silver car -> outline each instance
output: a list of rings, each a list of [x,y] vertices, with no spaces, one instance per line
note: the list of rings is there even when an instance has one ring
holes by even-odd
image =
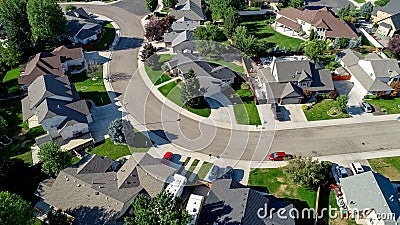
[[[208,177],[208,180],[211,182],[215,181],[217,179],[219,170],[220,170],[220,167],[216,165],[214,165],[211,169],[210,173]]]
[[[366,113],[371,113],[373,112],[373,108],[372,105],[366,102],[360,102],[360,105]]]

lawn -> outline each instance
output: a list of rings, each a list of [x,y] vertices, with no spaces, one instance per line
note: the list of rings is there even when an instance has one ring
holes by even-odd
[[[158,85],[167,81],[171,79],[170,77],[162,73],[165,71],[162,71],[161,66],[164,62],[170,61],[173,57],[173,55],[165,54],[161,54],[160,57],[159,61],[160,65],[154,66],[145,66],[145,70],[148,76],[153,83],[153,84]]]
[[[249,32],[260,40],[264,40],[269,44],[269,48],[273,47],[277,45],[281,48],[286,47],[293,46],[291,47],[302,45],[303,41],[299,39],[289,37],[281,34],[277,32],[269,25],[275,19],[271,18],[271,19],[264,16],[247,16],[243,18],[243,22],[242,20],[241,26],[246,26]]]
[[[396,98],[392,99],[376,99],[368,100],[367,102],[375,106],[386,109],[387,114],[396,114],[400,113],[400,98]]]
[[[213,163],[205,162],[204,162],[200,168],[198,172],[198,176],[200,179],[204,179],[207,174],[211,168],[214,164]]]
[[[183,107],[183,104],[181,100],[181,96],[180,91],[181,89],[177,82],[172,82],[162,86],[158,89],[163,95],[176,104],[181,107]],[[198,115],[203,117],[207,117],[211,114],[211,110],[207,103],[205,101],[200,108],[185,107],[186,109],[191,112]]]
[[[358,3],[365,3],[367,1],[365,0],[354,0]]]
[[[21,68],[20,66],[7,72],[2,81],[5,87],[7,88],[8,94],[11,94],[18,91],[19,89],[18,78],[20,74],[20,68]]]
[[[244,74],[244,69],[242,65],[239,65],[232,62],[226,61],[222,59],[208,59],[207,61],[212,64],[216,64],[229,67],[230,69],[238,74]]]
[[[105,142],[99,145],[92,149],[89,153],[91,154],[95,154],[101,156],[107,156],[114,160],[115,160],[123,156],[129,155],[131,154],[127,145],[115,145],[110,139],[106,139]]]
[[[309,208],[307,207],[315,208],[316,198],[317,192],[308,190],[293,183],[287,177],[283,172],[282,168],[274,168],[262,169],[258,168],[256,169],[252,169],[249,176],[249,185],[255,189],[261,190],[263,191],[267,190],[271,194],[277,197],[286,202],[294,204],[298,209]]]
[[[334,119],[347,118],[350,116],[346,113],[342,113],[337,116],[332,116],[328,115],[327,111],[334,107],[338,108],[338,105],[336,101],[332,100],[323,100],[312,107],[311,109],[307,110],[303,110],[308,121],[325,120]]]
[[[233,104],[233,107],[236,121],[238,124],[253,125],[261,125],[261,122],[256,105],[255,104],[252,92],[248,89],[241,89],[241,84],[233,84],[231,89],[224,90],[224,94],[230,99]],[[236,96],[232,98],[229,97]]]
[[[69,75],[70,80],[75,86],[82,100],[83,99],[90,99],[94,101],[97,106],[108,105],[111,101],[107,93],[106,89],[104,85],[103,76],[103,66],[99,64],[97,71],[92,75],[88,75],[86,71],[78,74]],[[93,77],[97,77],[97,79],[93,81]]]
[[[193,173],[193,172],[197,166],[200,160],[196,159],[195,159],[188,170],[189,173]]]
[[[389,157],[385,158],[367,159],[371,167],[374,171],[378,172],[384,176],[389,178],[392,181],[400,181],[400,157]]]
[[[108,50],[110,45],[111,45],[114,40],[115,34],[115,30],[112,24],[110,23],[105,23],[102,29],[105,31],[103,36],[100,40],[93,44],[93,50],[96,51]]]

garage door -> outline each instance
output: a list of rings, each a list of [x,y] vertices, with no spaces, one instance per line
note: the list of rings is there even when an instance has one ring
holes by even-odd
[[[282,99],[281,103],[282,105],[287,104],[298,104],[299,102],[299,98],[286,98]]]

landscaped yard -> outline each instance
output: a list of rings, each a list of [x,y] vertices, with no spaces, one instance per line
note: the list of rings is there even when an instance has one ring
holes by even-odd
[[[261,121],[259,116],[258,111],[253,99],[253,95],[251,91],[252,90],[237,90],[236,92],[239,97],[241,98],[242,102],[241,104],[234,104],[233,108],[234,110],[236,121],[238,124],[253,125],[261,125]]]
[[[322,206],[327,208],[329,206],[332,208],[337,208],[336,213],[338,213],[338,217],[334,218],[329,218],[329,224],[332,225],[356,225],[357,223],[349,218],[340,218],[340,209],[337,203],[335,195],[333,191],[330,191],[329,196],[329,205],[324,206]],[[325,213],[327,213],[326,210]]]
[[[126,155],[130,155],[131,154],[127,145],[115,145],[110,139],[106,139],[104,143],[99,145],[92,149],[89,153],[91,154],[95,154],[101,156],[107,156],[114,160]]]
[[[192,173],[195,169],[200,161],[201,160],[195,159],[192,163],[189,169],[188,168],[188,172]]]
[[[102,29],[106,31],[105,32],[103,36],[100,40],[93,44],[93,50],[95,51],[108,50],[110,45],[111,45],[114,40],[115,34],[115,30],[112,24],[111,23],[108,23],[104,24]]]
[[[111,101],[107,93],[106,89],[104,85],[103,76],[103,66],[99,64],[97,71],[92,75],[88,75],[86,71],[78,74],[70,75],[70,81],[75,84],[75,86],[82,100],[83,99],[90,99],[94,101],[97,106],[108,105]]]
[[[20,68],[22,67],[18,67],[16,68],[11,70],[7,72],[2,81],[3,85],[7,88],[8,93],[11,94],[19,90],[18,78],[20,74]]]
[[[338,115],[334,116],[328,115],[328,111],[333,108],[338,108],[338,103],[334,100],[329,100],[327,99],[320,102],[315,105],[310,109],[306,110],[303,110],[308,121],[324,120],[335,119],[343,118],[347,118],[350,116],[346,113],[342,113],[341,111]]]
[[[368,161],[371,167],[374,171],[378,172],[384,176],[389,178],[392,181],[400,181],[400,157],[387,157],[385,158],[368,159]]]
[[[207,174],[211,168],[214,164],[212,164],[214,163],[204,162],[200,168],[198,172],[198,175],[199,179],[204,179]]]
[[[244,73],[244,69],[242,65],[239,65],[232,62],[226,61],[222,59],[207,59],[208,62],[212,64],[216,64],[229,67],[230,69],[240,75],[243,75]]]
[[[381,109],[383,108],[386,110],[387,114],[396,114],[400,113],[400,98],[396,98],[392,99],[373,99],[366,101],[369,103],[375,106],[377,106],[381,108]]]
[[[271,194],[277,197],[286,202],[294,204],[298,209],[309,208],[307,207],[315,208],[316,198],[317,192],[308,190],[295,184],[290,180],[286,176],[281,168],[274,168],[262,169],[258,168],[256,169],[252,169],[249,176],[249,186],[259,190],[266,190]]]
[[[162,86],[158,89],[163,95],[176,104],[181,107],[183,107],[183,104],[181,100],[181,96],[180,89],[181,91],[180,85],[176,82],[171,82],[167,84]],[[185,107],[187,110],[191,112],[204,117],[208,117],[211,113],[211,109],[210,108],[206,102],[204,102],[202,106],[198,108]]]
[[[145,70],[148,75],[148,76],[153,83],[153,84],[158,85],[167,81],[171,79],[170,77],[162,73],[165,71],[162,71],[161,66],[164,62],[170,61],[173,57],[173,55],[165,54],[161,54],[160,57],[159,61],[160,65],[156,66],[145,66]]]
[[[281,34],[277,32],[269,25],[275,19],[273,18],[269,19],[268,17],[260,16],[247,16],[243,18],[243,22],[242,20],[241,26],[246,26],[249,32],[259,39],[267,41],[271,45],[267,47],[273,47],[277,45],[281,48],[285,47],[288,48],[289,46],[293,47],[301,45],[303,41],[299,39],[289,37]]]

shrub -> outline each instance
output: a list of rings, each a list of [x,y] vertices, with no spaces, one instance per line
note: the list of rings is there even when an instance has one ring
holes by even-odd
[[[247,82],[243,82],[241,85],[241,89],[243,90],[247,90],[251,88],[250,87],[248,83]]]
[[[303,105],[302,107],[303,111],[309,110],[310,108],[310,106],[308,105]]]
[[[375,99],[378,97],[375,95],[366,95],[365,94],[364,99]]]
[[[386,112],[387,110],[385,108],[381,108],[381,112]]]
[[[328,95],[330,99],[335,99],[339,96],[339,92],[335,87],[335,90],[329,92]]]

